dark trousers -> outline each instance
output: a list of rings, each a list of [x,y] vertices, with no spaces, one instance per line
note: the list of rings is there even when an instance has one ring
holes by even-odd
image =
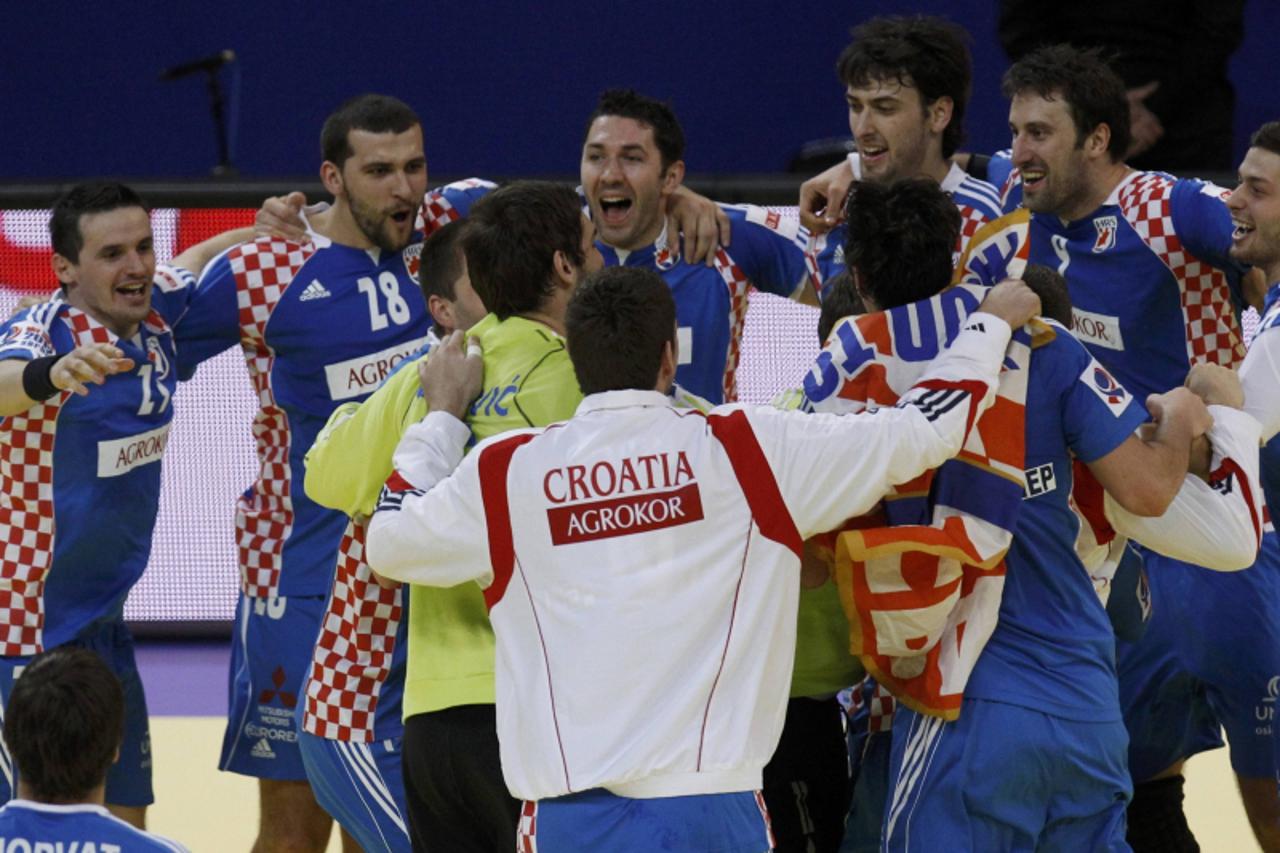
[[[494,705],[467,705],[411,716],[405,722],[402,759],[410,834],[413,850],[419,853],[510,853],[514,850],[521,802],[510,795],[501,771]]]
[[[769,811],[778,853],[835,853],[840,847],[851,796],[848,750],[844,725],[844,712],[836,699],[793,698],[788,703],[785,724],[778,748],[763,773],[763,794]]]

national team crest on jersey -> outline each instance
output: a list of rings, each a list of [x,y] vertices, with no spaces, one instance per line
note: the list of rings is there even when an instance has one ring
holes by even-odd
[[[1118,226],[1117,216],[1103,216],[1095,218],[1093,222],[1097,235],[1092,249],[1092,253],[1102,253],[1115,246]]]
[[[422,242],[416,242],[404,249],[402,254],[406,269],[411,277],[417,280],[420,263],[420,258],[423,246]]]
[[[1129,397],[1128,392],[1102,365],[1092,358],[1090,363],[1081,376],[1081,380],[1105,403],[1115,416],[1119,417],[1127,408]]]

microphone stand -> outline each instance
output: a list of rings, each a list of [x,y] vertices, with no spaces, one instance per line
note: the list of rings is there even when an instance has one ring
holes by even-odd
[[[231,163],[229,151],[225,112],[224,107],[225,101],[216,68],[205,69],[211,114],[214,124],[219,161],[212,171],[212,176],[217,179],[230,180],[239,177],[238,169]]]

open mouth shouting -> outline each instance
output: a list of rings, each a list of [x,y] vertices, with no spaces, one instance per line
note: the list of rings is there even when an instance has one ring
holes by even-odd
[[[633,206],[633,200],[627,197],[618,195],[602,195],[599,199],[599,205],[602,224],[606,226],[617,227],[625,223]]]
[[[1047,176],[1047,172],[1043,167],[1028,165],[1020,169],[1024,190],[1029,190],[1034,191],[1042,186]]]
[[[1239,243],[1247,239],[1255,230],[1255,226],[1250,225],[1238,219],[1234,218],[1232,220],[1234,227],[1232,235],[1233,242]]]

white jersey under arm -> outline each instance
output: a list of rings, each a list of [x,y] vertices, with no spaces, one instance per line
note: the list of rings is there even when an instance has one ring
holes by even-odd
[[[1261,428],[1257,420],[1246,412],[1223,406],[1209,406],[1215,422],[1207,434],[1212,446],[1211,483],[1189,473],[1169,509],[1160,517],[1139,517],[1125,510],[1108,494],[1105,498],[1105,511],[1108,520],[1119,534],[1130,538],[1163,555],[1209,569],[1230,571],[1248,568],[1256,561],[1261,535],[1261,492],[1258,445]]]
[[[1245,410],[1262,424],[1261,440],[1265,444],[1280,431],[1280,395],[1277,391],[1277,386],[1280,382],[1280,333],[1264,333],[1255,337],[1239,371],[1240,380],[1244,388],[1245,400]]]

